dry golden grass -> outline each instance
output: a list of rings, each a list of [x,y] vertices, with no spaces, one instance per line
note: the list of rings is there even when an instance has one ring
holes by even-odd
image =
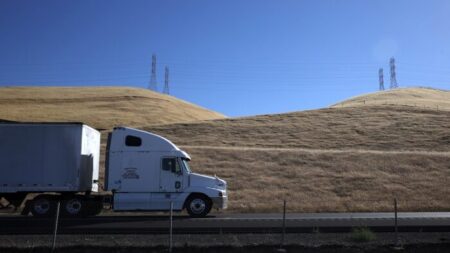
[[[197,173],[215,174],[228,180],[230,201],[229,211],[244,212],[266,212],[279,211],[283,198],[288,200],[289,211],[304,212],[329,211],[392,211],[394,197],[398,197],[400,209],[406,211],[450,211],[450,110],[436,110],[433,106],[421,107],[393,105],[369,105],[364,106],[340,107],[292,113],[210,121],[206,122],[145,127],[145,129],[166,136],[191,154],[193,167]],[[447,100],[441,101],[437,97],[432,103],[445,104]],[[403,94],[405,89],[394,91]]]
[[[185,148],[193,157],[192,166],[194,171],[211,175],[215,174],[226,179],[229,184],[229,211],[236,212],[279,212],[284,198],[288,203],[288,211],[295,212],[392,211],[394,197],[399,198],[399,208],[403,211],[421,211],[450,210],[450,189],[448,185],[450,177],[450,153],[400,153],[347,152],[331,153],[326,151],[318,152],[287,150],[279,151],[275,149],[264,150],[192,148]]]
[[[333,108],[274,115],[267,115],[234,119],[216,120],[200,123],[163,125],[143,128],[167,137],[175,143],[182,146],[257,147],[286,148],[321,149],[337,149],[341,150],[352,149],[363,149],[387,151],[396,150],[450,151],[450,111],[425,110],[420,108],[400,106],[365,106],[367,107],[341,108]]]
[[[225,118],[223,115],[166,95],[143,89],[118,87],[7,87],[0,89],[0,119],[15,121],[30,121],[37,122],[62,121],[83,122],[97,128],[110,129],[117,125],[136,126],[196,121]]]
[[[266,212],[279,211],[283,197],[289,201],[289,211],[304,212],[331,211],[391,211],[393,198],[398,197],[401,210],[415,211],[450,210],[450,111],[436,111],[405,107],[386,106],[381,107],[336,108],[277,115],[271,115],[196,123],[148,127],[147,129],[165,136],[181,146],[192,155],[194,170],[201,173],[216,174],[229,182],[230,200],[229,210],[243,212]]]
[[[350,107],[359,106],[390,105],[401,105],[419,107],[440,110],[450,110],[450,91],[441,90],[429,88],[401,88],[389,90],[368,94],[358,96],[333,105],[332,107]]]
[[[229,187],[229,212],[269,212],[280,211],[282,200],[287,198],[289,211],[304,212],[329,211],[392,211],[393,197],[399,198],[399,209],[405,211],[450,211],[450,116],[448,92],[423,89],[400,89],[365,96],[365,106],[356,98],[331,108],[283,114],[160,125],[158,124],[197,119],[221,118],[221,115],[175,100],[166,96],[136,89],[108,88],[73,90],[77,97],[65,92],[41,89],[23,91],[19,89],[0,89],[0,118],[27,121],[82,121],[99,128],[110,128],[118,122],[123,125],[136,126],[163,135],[190,153],[193,159],[192,164],[194,171],[222,177],[227,180]],[[106,134],[104,130],[102,141],[102,154],[105,150]],[[192,108],[196,108],[194,116],[190,115]],[[102,92],[109,95],[98,97]],[[102,179],[104,169],[102,160]]]

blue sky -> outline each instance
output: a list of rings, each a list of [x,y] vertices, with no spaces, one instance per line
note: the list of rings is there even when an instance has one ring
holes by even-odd
[[[80,0],[48,1],[0,0],[0,86],[23,85],[77,86],[96,86],[103,85],[148,87],[152,52],[158,56],[157,75],[160,90],[163,83],[165,65],[170,68],[170,83],[171,95],[231,116],[238,116],[285,112],[324,107],[349,97],[378,90],[378,68],[384,67],[385,87],[389,87],[389,57],[394,56],[397,62],[397,79],[400,87],[415,86],[427,86],[444,89],[450,89],[450,1],[380,0],[376,1],[344,0],[339,1],[273,0],[217,1],[171,0],[149,1]]]

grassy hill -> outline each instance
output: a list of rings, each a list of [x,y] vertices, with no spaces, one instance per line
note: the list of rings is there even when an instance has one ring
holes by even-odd
[[[372,94],[365,97],[369,103],[364,106],[348,106],[282,114],[218,120],[196,123],[146,127],[145,129],[166,136],[191,154],[193,158],[192,164],[195,171],[224,177],[229,183],[231,211],[248,212],[280,212],[283,198],[288,200],[288,210],[299,212],[334,211],[392,211],[393,197],[399,198],[399,209],[413,211],[450,210],[450,127],[450,111],[433,108],[435,104],[446,105],[448,92],[413,89],[399,89],[392,91]],[[414,97],[417,93],[425,94],[417,100],[431,102],[425,106],[413,106],[395,105],[399,97]],[[386,105],[382,104],[370,105],[370,98],[386,101]],[[394,99],[383,98],[382,93]]]
[[[346,107],[363,106],[386,105],[400,105],[440,110],[450,110],[450,91],[441,90],[429,88],[398,88],[400,89],[387,90],[385,91],[368,94],[358,96],[333,105],[332,107]]]
[[[397,89],[360,96],[343,102],[329,108],[291,113],[226,119],[222,115],[170,97],[145,90],[113,87],[105,88],[0,88],[0,118],[8,120],[37,121],[82,121],[99,128],[109,129],[114,125],[125,125],[139,127],[165,136],[191,154],[193,171],[223,177],[229,183],[229,212],[280,212],[283,199],[288,200],[288,210],[295,212],[360,211],[393,211],[393,197],[398,198],[400,210],[417,211],[450,210],[450,127],[449,92],[429,89]],[[106,145],[106,131],[103,131],[103,153]]]
[[[169,96],[144,89],[119,87],[6,87],[0,89],[0,119],[16,121],[75,121],[84,122],[97,128],[109,129],[118,125],[124,125],[137,127],[147,125],[197,121],[224,118],[224,115]]]

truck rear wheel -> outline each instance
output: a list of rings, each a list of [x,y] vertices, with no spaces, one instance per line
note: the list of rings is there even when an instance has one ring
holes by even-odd
[[[205,217],[210,211],[212,206],[211,201],[208,197],[201,195],[194,195],[190,197],[189,198],[186,203],[186,207],[187,211],[191,217],[199,218],[200,217]]]
[[[72,217],[77,217],[82,215],[86,208],[86,202],[83,198],[75,196],[70,198],[63,201],[62,207],[63,213],[65,216]]]
[[[45,195],[39,195],[32,200],[30,210],[34,217],[49,217],[54,215],[56,210],[56,204],[54,200],[49,196]]]

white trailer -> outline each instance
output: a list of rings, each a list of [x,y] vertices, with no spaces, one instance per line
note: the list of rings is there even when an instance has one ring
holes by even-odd
[[[100,143],[100,133],[96,130],[85,125],[74,123],[70,124],[0,124],[0,192],[4,193],[21,192],[57,192],[62,191],[83,192],[98,191]]]
[[[114,211],[168,211],[172,202],[174,211],[186,209],[192,217],[201,217],[207,215],[212,208],[222,209],[227,207],[226,181],[218,178],[192,173],[189,167],[190,156],[168,140],[155,134],[127,127],[117,127],[109,134],[106,152],[104,191],[108,194],[95,194],[98,190],[100,151],[100,133],[96,130],[80,123],[47,123],[43,124],[5,123],[0,126],[0,196],[16,207],[20,206],[29,194],[35,193],[33,198],[26,201],[22,214],[30,212],[36,216],[48,216],[54,213],[57,200],[61,201],[63,213],[68,216],[93,215],[100,212],[106,199],[111,199],[110,203]]]

